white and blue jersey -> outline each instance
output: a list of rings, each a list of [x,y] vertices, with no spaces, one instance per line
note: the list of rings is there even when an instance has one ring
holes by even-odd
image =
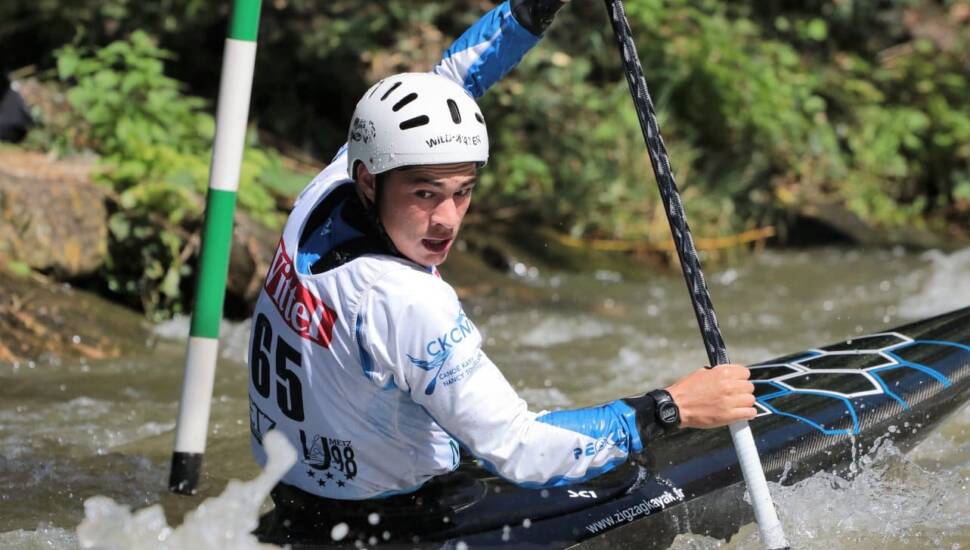
[[[432,267],[423,267],[389,252],[370,225],[347,172],[345,148],[301,193],[288,220],[255,309],[251,341],[249,388],[253,452],[261,465],[266,459],[261,437],[272,428],[284,433],[302,458],[281,481],[312,494],[335,499],[368,499],[414,491],[435,476],[453,471],[458,466],[460,445],[496,473],[518,484],[535,487],[563,485],[604,473],[644,447],[637,429],[637,411],[622,400],[587,409],[532,413],[483,350],[481,334],[462,308],[455,292]],[[491,11],[454,43],[434,71],[459,82],[476,97],[509,71],[539,39],[518,23],[506,2]]]

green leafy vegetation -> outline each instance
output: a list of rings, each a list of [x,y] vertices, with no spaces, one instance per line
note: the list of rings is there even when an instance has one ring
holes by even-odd
[[[696,232],[711,235],[767,224],[784,225],[805,206],[824,204],[842,205],[874,228],[927,227],[946,232],[946,223],[970,208],[963,197],[970,160],[970,94],[966,80],[968,29],[954,21],[946,40],[911,36],[902,21],[934,17],[937,24],[960,12],[953,1],[950,12],[935,3],[883,7],[873,2],[848,2],[852,16],[845,20],[844,3],[816,2],[803,8],[769,7],[775,16],[734,4],[709,0],[627,1],[628,12],[677,176]],[[609,43],[600,45],[601,35],[589,36],[574,17],[584,15],[570,10],[549,35],[545,50],[526,59],[515,79],[486,100],[486,113],[499,113],[498,146],[486,182],[493,185],[499,198],[544,214],[547,222],[565,223],[571,233],[624,238],[661,238],[664,230],[655,195],[653,185],[633,111]],[[848,25],[867,27],[869,33],[856,39]]]
[[[773,224],[784,234],[810,209],[835,208],[855,216],[874,233],[916,228],[948,239],[970,236],[970,3],[965,0],[833,0],[728,2],[712,0],[626,0],[627,10],[694,233],[708,238]],[[188,0],[154,3],[80,0],[72,11],[60,9],[57,2],[13,0],[0,7],[0,19],[14,22],[0,31],[0,48],[16,39],[30,41],[38,52],[59,51],[52,60],[35,53],[27,62],[53,67],[70,87],[68,97],[77,117],[36,130],[33,138],[53,148],[93,148],[108,168],[102,177],[118,193],[120,207],[111,223],[115,246],[108,279],[119,293],[147,297],[146,310],[172,311],[180,307],[205,187],[212,122],[204,102],[184,92],[214,98],[228,4]],[[493,147],[474,206],[482,216],[536,222],[573,237],[661,242],[669,234],[603,7],[600,2],[571,2],[537,48],[482,101]],[[345,140],[347,124],[357,98],[375,79],[400,70],[429,70],[449,43],[483,12],[479,1],[420,2],[393,0],[383,2],[280,0],[264,3],[253,97],[254,125],[321,159],[328,159]],[[283,168],[278,155],[249,141],[239,201],[242,208],[268,225],[279,224],[278,196],[293,196],[307,181]],[[75,36],[75,45],[62,47],[64,37]]]
[[[180,83],[164,74],[164,61],[173,57],[143,32],[134,32],[128,40],[116,41],[92,52],[69,44],[55,52],[57,77],[68,86],[66,96],[72,109],[69,118],[61,123],[67,132],[47,136],[48,144],[65,152],[87,148],[99,153],[102,166],[97,177],[116,193],[117,208],[109,220],[110,254],[104,271],[108,288],[153,315],[167,315],[183,308],[185,281],[191,273],[190,261],[199,244],[193,234],[201,225],[215,123],[202,99],[184,94]],[[267,184],[267,178],[279,177],[283,171],[278,154],[249,145],[245,149],[237,199],[239,206],[258,222],[278,228],[283,220]]]

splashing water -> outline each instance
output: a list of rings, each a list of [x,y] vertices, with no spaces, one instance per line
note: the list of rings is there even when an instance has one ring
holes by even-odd
[[[189,501],[163,497],[184,357],[184,339],[190,321],[185,318],[159,327],[142,352],[114,360],[47,363],[42,357],[19,367],[0,364],[0,549],[79,548],[77,525],[84,519],[83,503],[99,493],[131,508],[117,511],[116,533],[134,527],[138,509],[159,501],[175,524]],[[486,351],[535,410],[591,405],[668,384],[707,361],[679,274],[653,274],[648,283],[607,274],[560,274],[544,268],[528,287],[539,289],[537,301],[486,296],[465,306],[487,339]],[[918,307],[934,305],[925,315],[970,304],[970,252],[911,254],[905,251],[820,249],[808,251],[770,251],[721,272],[712,271],[709,281],[733,359],[740,362],[757,361],[883,329],[923,315]],[[965,406],[904,458],[872,466],[886,472],[882,477],[864,472],[840,481],[820,474],[795,486],[771,488],[794,548],[822,548],[970,548],[970,407]],[[206,487],[220,488],[231,478],[252,479],[255,466],[249,454],[247,349],[249,323],[224,323],[206,463]],[[748,525],[728,543],[691,535],[692,548],[760,548],[755,525]],[[150,548],[174,547],[176,532],[159,513],[157,523],[135,544]],[[219,526],[210,547],[246,547],[242,538],[254,524],[255,510],[233,529],[241,537],[228,544],[220,533],[229,522],[219,518],[197,528]],[[137,537],[104,532],[89,544],[122,548]],[[196,533],[192,538],[190,549],[209,542]],[[96,499],[89,514],[101,511]]]
[[[938,251],[929,251],[921,255],[920,259],[931,263],[932,269],[921,290],[903,299],[899,309],[909,318],[927,317],[970,304],[970,247],[963,250],[947,255]]]
[[[268,455],[268,461],[264,471],[256,479],[246,482],[232,480],[220,496],[207,499],[195,510],[189,513],[181,526],[173,528],[168,525],[161,505],[157,504],[132,513],[129,507],[117,504],[111,498],[100,496],[90,498],[84,502],[85,518],[77,528],[80,548],[103,548],[122,549],[159,550],[192,548],[198,550],[231,548],[241,550],[277,547],[259,543],[251,533],[257,526],[260,506],[275,485],[296,461],[296,451],[281,434],[270,432],[263,438]]]
[[[823,471],[791,486],[771,485],[771,492],[792,548],[830,550],[837,539],[837,547],[873,549],[925,547],[958,549],[966,547],[965,531],[970,523],[970,493],[966,476],[954,471],[933,472],[922,468],[887,441],[857,461],[856,475],[848,478]],[[678,536],[671,548],[675,550],[705,550],[715,548],[753,550],[763,548],[757,529],[750,523],[730,542],[693,534]]]

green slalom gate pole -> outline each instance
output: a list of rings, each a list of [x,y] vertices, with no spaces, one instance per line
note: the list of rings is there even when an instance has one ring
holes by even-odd
[[[246,131],[256,52],[261,0],[234,0],[231,20],[225,46],[216,118],[216,126],[196,287],[196,297],[192,318],[168,489],[179,494],[194,494],[198,484],[205,447],[218,351],[219,328],[222,317],[232,238],[233,219]]]

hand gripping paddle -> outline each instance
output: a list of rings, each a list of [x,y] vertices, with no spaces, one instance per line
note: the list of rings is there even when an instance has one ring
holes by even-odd
[[[665,146],[660,134],[654,108],[646,83],[623,5],[622,0],[605,0],[606,5],[643,135],[662,198],[680,262],[709,360],[712,365],[727,363],[729,360],[687,222],[685,211],[674,180]],[[772,550],[789,548],[774,507],[751,430],[747,422],[739,421],[729,425],[730,430],[747,487],[752,499],[755,516],[765,546]]]

